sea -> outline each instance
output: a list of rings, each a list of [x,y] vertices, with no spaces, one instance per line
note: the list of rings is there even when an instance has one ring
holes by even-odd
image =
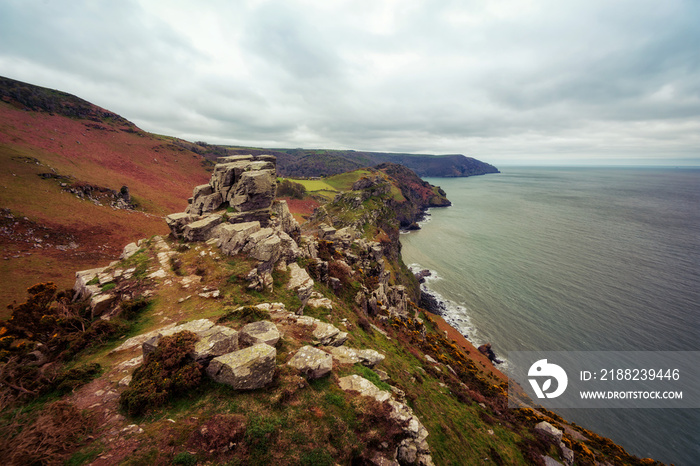
[[[428,182],[443,187],[453,206],[430,209],[419,230],[401,235],[403,261],[415,270],[431,270],[424,289],[446,303],[446,319],[476,345],[490,342],[497,356],[505,360],[503,370],[508,371],[508,351],[700,351],[700,168],[619,168],[505,167],[501,173],[465,178],[425,178]],[[615,441],[632,454],[678,465],[700,465],[700,409],[570,409],[558,411],[562,416]]]

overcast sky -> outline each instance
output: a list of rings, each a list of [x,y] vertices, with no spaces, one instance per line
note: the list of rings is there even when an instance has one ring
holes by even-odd
[[[0,0],[0,75],[69,92],[122,115],[147,131],[207,142],[268,147],[327,148],[426,153],[462,153],[493,164],[647,164],[700,165],[700,3],[696,0],[514,0],[493,1],[399,0],[240,1],[230,0],[183,1],[173,0]]]

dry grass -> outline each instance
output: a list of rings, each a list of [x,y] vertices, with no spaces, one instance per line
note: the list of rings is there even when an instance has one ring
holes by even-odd
[[[7,431],[0,441],[0,455],[5,465],[26,465],[30,464],[51,465],[58,465],[63,463],[79,446],[84,445],[85,436],[89,434],[94,427],[94,423],[91,418],[84,415],[74,406],[64,401],[57,401],[47,406],[31,424],[26,425],[16,422],[7,427]]]

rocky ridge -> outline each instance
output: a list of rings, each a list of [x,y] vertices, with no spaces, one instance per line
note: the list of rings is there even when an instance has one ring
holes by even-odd
[[[75,290],[37,314],[40,324],[50,323],[52,312],[69,313],[68,297],[89,316],[87,334],[100,336],[94,328],[118,328],[137,303],[148,308],[146,317],[138,321],[147,328],[116,344],[100,358],[106,373],[71,393],[69,402],[98,416],[104,451],[96,455],[92,464],[117,464],[138,449],[144,463],[157,457],[161,462],[196,455],[208,461],[277,462],[284,464],[334,464],[340,462],[381,465],[446,463],[460,451],[471,461],[522,464],[561,461],[566,464],[605,464],[603,458],[628,457],[620,448],[594,434],[571,426],[554,414],[530,409],[508,411],[502,385],[491,373],[480,370],[467,345],[465,352],[436,330],[433,319],[412,303],[412,285],[402,277],[399,248],[390,238],[398,234],[398,219],[375,205],[397,195],[384,177],[370,177],[325,207],[303,233],[283,202],[274,201],[274,184],[256,181],[269,179],[272,160],[224,159],[209,184],[197,187],[186,212],[167,217],[172,236],[146,239],[125,246],[121,259],[107,267],[77,272]],[[122,398],[144,384],[142,377],[175,337],[192,343],[180,356],[204,391],[194,395],[197,416],[165,410],[175,419],[144,419],[124,412]],[[51,362],[53,348],[62,348],[51,332],[25,358],[43,373]],[[323,439],[321,448],[309,447],[309,431]],[[281,443],[273,458],[266,445],[279,437]],[[347,208],[353,198],[373,192],[354,209]],[[23,378],[9,379],[17,391],[23,390]],[[152,445],[169,445],[159,453],[147,453]],[[455,445],[464,445],[462,434],[468,438],[468,450],[457,450]],[[244,178],[247,186],[254,185],[252,193],[239,189]],[[196,404],[204,398],[210,405],[205,409]],[[356,450],[346,444],[355,441],[363,448]],[[220,410],[210,418],[209,409]],[[596,445],[595,453],[585,445]]]
[[[282,303],[264,303],[254,307],[269,314],[271,319],[252,322],[236,330],[202,318],[179,326],[172,324],[129,339],[110,353],[115,354],[141,347],[141,354],[120,363],[116,369],[122,372],[119,385],[128,388],[133,369],[144,363],[163,337],[185,331],[194,332],[198,340],[190,357],[202,365],[207,375],[216,381],[240,390],[256,390],[270,384],[278,367],[275,345],[279,342],[281,333],[299,332],[289,326],[309,328],[312,340],[293,354],[285,364],[310,381],[331,374],[334,362],[341,364],[361,364],[371,368],[385,359],[384,355],[372,349],[357,349],[345,346],[350,335],[333,325],[303,314],[306,306],[332,310],[332,301],[313,289],[317,281],[332,289],[339,289],[344,285],[331,269],[340,264],[343,271],[350,275],[363,268],[376,278],[376,289],[370,290],[363,286],[354,299],[369,316],[379,315],[386,323],[391,318],[405,319],[409,317],[408,299],[404,286],[390,286],[383,249],[379,242],[366,241],[352,228],[336,229],[327,225],[320,226],[318,236],[300,235],[300,228],[283,201],[275,201],[274,157],[223,157],[215,167],[210,184],[195,187],[186,212],[169,215],[166,219],[174,239],[188,243],[205,243],[225,256],[245,255],[255,261],[255,267],[247,274],[248,288],[261,291],[273,289],[273,270],[289,273],[288,289],[296,293],[301,306],[290,313]],[[374,464],[433,465],[427,440],[428,432],[407,405],[357,374],[350,385],[342,378],[340,388],[371,397],[389,406],[388,420],[403,428],[403,438],[393,454],[376,453]],[[136,274],[136,267],[123,268],[116,262],[108,267],[83,271],[76,273],[75,300],[88,299],[93,316],[108,320],[120,312],[119,303],[130,296],[121,285],[116,293],[104,288],[105,284],[127,282]],[[169,267],[179,254],[164,238],[156,237],[153,242],[160,267],[146,273],[148,278],[187,286],[193,279],[173,277]],[[141,241],[126,246],[120,259],[127,261],[145,244]],[[324,260],[319,252],[329,250],[344,259]],[[219,298],[218,290],[203,291],[198,296]],[[306,262],[309,271],[299,266],[298,261]]]

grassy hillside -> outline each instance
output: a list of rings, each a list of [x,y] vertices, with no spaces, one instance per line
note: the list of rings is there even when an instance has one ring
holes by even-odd
[[[3,284],[0,299],[0,318],[7,317],[6,305],[24,299],[26,287],[49,278],[65,288],[73,283],[75,270],[107,264],[118,257],[125,244],[150,235],[168,232],[161,216],[184,209],[193,186],[207,182],[209,175],[205,168],[210,165],[203,156],[185,148],[175,139],[145,133],[123,118],[68,94],[0,78],[0,207],[4,208],[0,222],[0,280]],[[85,197],[79,198],[68,190],[87,187],[117,192],[127,185],[136,210],[113,209],[107,202],[98,205]]]

